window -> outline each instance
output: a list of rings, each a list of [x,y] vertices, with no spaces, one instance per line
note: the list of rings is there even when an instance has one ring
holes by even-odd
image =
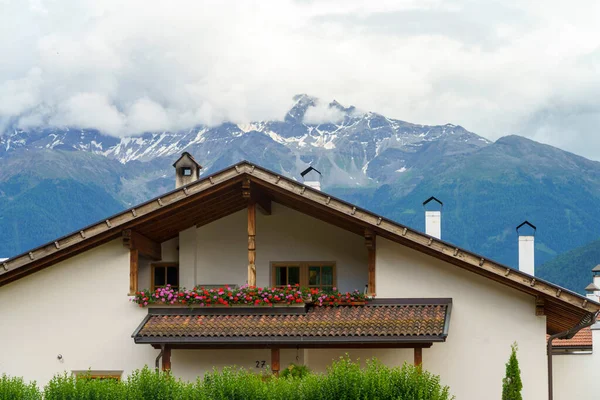
[[[317,288],[325,290],[330,290],[336,286],[335,279],[335,262],[276,262],[272,264],[272,285],[276,287],[299,284],[301,286],[307,286],[313,288]]]
[[[153,292],[156,288],[164,287],[168,285],[175,289],[179,289],[179,268],[178,264],[170,263],[157,263],[152,265],[152,288]]]
[[[72,371],[76,378],[77,379],[84,379],[105,380],[113,380],[120,381],[123,371],[101,371],[88,370],[84,371]]]
[[[185,176],[191,176],[192,174],[192,169],[189,167],[182,167],[182,175]]]

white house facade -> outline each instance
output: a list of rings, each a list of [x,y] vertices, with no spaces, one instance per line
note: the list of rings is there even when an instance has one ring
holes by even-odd
[[[594,320],[600,306],[597,302],[410,229],[249,163],[243,162],[198,181],[178,177],[178,189],[0,264],[0,319],[3,323],[0,345],[0,372],[45,384],[57,373],[93,370],[93,374],[124,376],[146,365],[160,365],[182,379],[194,380],[216,367],[235,365],[258,371],[268,367],[277,371],[291,363],[303,363],[315,371],[324,371],[333,360],[345,354],[365,360],[374,356],[389,365],[415,363],[440,376],[457,399],[474,400],[500,398],[504,373],[512,342],[518,342],[524,400],[549,399],[546,336],[577,330]],[[248,284],[262,288],[297,283],[315,288],[365,291],[376,297],[364,305],[264,307],[182,307],[151,304],[143,308],[129,301],[132,294],[165,286],[216,288]],[[186,168],[198,173],[192,157],[184,154],[175,165],[179,175]],[[569,366],[559,363],[555,372]]]

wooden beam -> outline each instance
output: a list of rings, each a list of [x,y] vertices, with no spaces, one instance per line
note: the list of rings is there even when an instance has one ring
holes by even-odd
[[[255,203],[251,202],[248,205],[248,219],[247,223],[248,237],[248,286],[256,286],[256,265],[255,267],[256,249],[255,239],[256,233],[256,207]]]
[[[546,315],[545,310],[545,301],[542,297],[538,296],[536,298],[536,316],[541,316]]]
[[[165,345],[163,352],[162,359],[162,370],[163,372],[167,372],[171,370],[171,348],[169,345]]]
[[[278,348],[272,348],[271,351],[271,368],[273,375],[278,376],[279,376],[280,368],[280,349]]]
[[[418,347],[419,348],[414,348],[414,365],[419,367],[422,366],[422,348]]]
[[[376,272],[376,234],[371,230],[367,229],[365,232],[365,244],[367,248],[368,256],[368,286],[367,290],[369,296],[376,296],[376,280],[375,276]]]
[[[259,212],[261,212],[261,214],[269,216],[272,212],[271,199],[262,192],[256,190],[252,190],[252,197],[253,201],[257,204]]]
[[[130,249],[134,249],[138,250],[140,254],[149,258],[153,260],[162,260],[162,251],[161,244],[153,241],[145,236],[141,234],[130,229],[122,231],[123,245]]]
[[[136,249],[130,249],[130,283],[129,296],[133,296],[138,290],[138,281],[139,259],[139,251]]]

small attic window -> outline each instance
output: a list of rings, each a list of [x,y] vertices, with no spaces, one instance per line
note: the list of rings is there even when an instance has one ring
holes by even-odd
[[[191,167],[183,167],[181,168],[182,172],[182,176],[190,176],[192,175],[192,171]]]

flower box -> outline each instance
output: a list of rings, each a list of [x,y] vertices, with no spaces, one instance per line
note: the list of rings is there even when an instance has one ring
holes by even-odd
[[[154,291],[146,290],[138,291],[130,300],[140,307],[185,307],[189,308],[212,307],[286,307],[295,306],[302,307],[306,304],[312,304],[316,306],[329,305],[362,305],[369,298],[357,291],[342,293],[336,290],[324,292],[316,288],[302,288],[298,285],[285,287],[265,288],[244,285],[238,288],[223,287],[206,289],[202,287],[189,290],[184,288],[176,290],[167,285],[166,287],[158,288]]]

